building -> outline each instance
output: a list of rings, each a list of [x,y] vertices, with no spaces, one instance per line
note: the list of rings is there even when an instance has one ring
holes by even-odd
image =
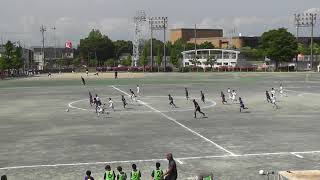
[[[205,42],[211,42],[214,46],[215,48],[219,48],[221,49],[226,48],[230,48],[239,49],[243,47],[248,47],[257,48],[259,44],[259,41],[260,37],[249,37],[240,36],[236,37],[214,37],[200,38],[196,38],[196,43],[199,45]],[[195,41],[194,37],[193,39],[192,37],[188,42],[189,43],[194,43]]]
[[[179,39],[181,39],[186,42],[190,41],[191,39],[195,37],[195,29],[184,28],[181,28],[177,29],[171,29],[170,32],[170,42],[172,42],[173,43]],[[209,38],[216,37],[223,37],[223,30],[221,29],[197,29],[196,32],[197,38],[206,38],[211,37]]]
[[[211,58],[215,60],[213,67],[235,67],[239,65],[238,59],[240,52],[240,51],[231,50],[223,49],[198,49],[195,51],[196,50],[191,50],[182,52],[183,58],[183,67],[192,66],[196,66],[204,68],[212,66],[209,64],[207,64],[207,60]],[[194,64],[193,59],[197,59],[198,63]]]
[[[44,50],[44,54],[43,56],[42,47],[38,46],[33,46],[32,49],[34,53],[33,58],[34,56],[34,61],[36,65],[38,70],[42,70],[45,68],[43,67],[52,68],[57,68],[57,61],[62,60],[66,61],[71,60],[73,59],[74,55],[74,50],[63,47],[56,47],[58,48],[52,47],[45,47]]]

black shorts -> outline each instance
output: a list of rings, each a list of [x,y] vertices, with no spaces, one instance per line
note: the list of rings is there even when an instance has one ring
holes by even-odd
[[[200,107],[199,107],[194,110],[200,112],[201,112],[201,111]]]

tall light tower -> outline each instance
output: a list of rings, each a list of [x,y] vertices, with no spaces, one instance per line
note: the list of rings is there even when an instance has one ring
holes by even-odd
[[[44,34],[46,30],[46,26],[45,28],[43,25],[40,27],[40,31],[42,35],[42,49],[43,63],[43,67],[44,67],[46,62],[45,61],[45,49],[44,51],[45,43],[45,35]]]
[[[311,68],[312,70],[313,62],[313,44],[314,28],[315,24],[316,26],[317,14],[315,13],[303,13],[299,14],[294,14],[295,18],[295,22],[297,31],[296,32],[297,39],[298,41],[299,29],[301,27],[311,27],[311,57],[310,62]]]
[[[133,60],[132,64],[133,66],[137,66],[137,63],[139,59],[140,52],[139,50],[142,38],[142,27],[146,20],[146,15],[145,11],[141,10],[140,12],[139,10],[134,18],[134,22],[135,28],[133,44]]]
[[[166,71],[167,62],[166,59],[166,32],[168,24],[168,17],[150,17],[149,20],[151,35],[151,66],[153,66],[153,58],[152,47],[153,31],[156,30],[163,31],[163,35],[164,51],[164,70]]]
[[[56,32],[55,34],[56,30],[56,27],[54,27],[56,26],[52,27],[53,32],[54,44],[54,58],[56,59],[57,58],[56,53],[56,43],[57,45],[56,40]]]

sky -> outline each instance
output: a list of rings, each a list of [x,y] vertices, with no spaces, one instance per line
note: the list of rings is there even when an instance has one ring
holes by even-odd
[[[310,12],[318,12],[318,22],[316,26],[315,35],[320,36],[320,0],[0,0],[0,30],[1,42],[9,40],[14,41],[19,41],[27,47],[41,44],[41,38],[40,27],[42,24],[46,27],[45,38],[46,45],[52,45],[63,46],[65,41],[71,40],[75,46],[78,44],[80,39],[86,37],[92,28],[98,29],[113,40],[133,40],[134,29],[133,17],[138,10],[144,10],[148,17],[161,16],[167,16],[169,28],[193,28],[195,23],[200,28],[223,28],[226,36],[232,35],[231,31],[235,28],[234,36],[240,33],[244,36],[259,36],[265,31],[276,28],[284,27],[294,33],[295,29],[293,14],[297,13]],[[304,28],[299,32],[303,35],[308,36],[310,29]],[[144,31],[145,38],[150,37],[145,26]],[[156,32],[155,37],[162,38],[161,32]],[[56,30],[51,29],[56,26]]]

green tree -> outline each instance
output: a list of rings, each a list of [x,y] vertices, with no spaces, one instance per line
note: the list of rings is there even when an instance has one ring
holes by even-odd
[[[158,72],[160,72],[160,67],[162,63],[163,59],[163,57],[162,53],[161,48],[158,48],[157,52],[156,65],[157,63]]]
[[[132,56],[129,54],[125,60],[123,60],[122,65],[125,66],[131,66],[132,62]]]
[[[89,66],[94,67],[96,67],[98,64],[98,60],[96,59],[90,59],[89,64]]]
[[[211,57],[210,55],[205,63],[206,65],[210,65],[211,71],[213,71],[213,67],[216,61],[217,61],[214,56],[211,55]]]
[[[213,49],[214,47],[214,46],[211,42],[205,41],[204,43],[200,44],[198,48],[201,49]]]
[[[276,70],[278,70],[278,66],[280,62],[286,62],[290,61],[295,57],[297,53],[298,45],[295,37],[289,32],[285,29],[283,28],[279,28],[281,29],[273,30],[263,33],[263,34],[260,40],[260,49],[263,51],[264,55],[274,61],[276,66]]]
[[[13,58],[12,59],[11,68],[15,69],[16,72],[19,72],[19,69],[23,67],[24,63],[24,60],[22,56],[22,47],[18,46],[20,47],[15,47],[14,50]]]
[[[147,58],[148,54],[147,53],[147,49],[145,45],[145,48],[143,50],[142,55],[141,55],[139,60],[139,64],[143,66],[143,70],[145,73],[145,67],[148,63],[148,59]]]
[[[105,60],[105,65],[111,67],[117,66],[115,64],[115,60],[112,58],[111,58],[109,59],[106,61]]]
[[[12,65],[12,62],[14,58],[15,54],[14,55],[15,51],[15,48],[12,42],[10,41],[8,41],[5,45],[5,50],[3,54],[4,62],[5,66],[5,70],[6,68],[9,71],[12,67],[13,69]]]
[[[177,50],[173,48],[170,50],[170,62],[176,67],[178,67],[179,61],[179,57],[177,53]]]
[[[80,58],[74,58],[72,62],[72,65],[75,67],[79,67],[81,63],[81,62]]]
[[[114,53],[114,58],[118,59],[119,58],[121,54],[127,53],[132,54],[133,45],[131,41],[118,40],[113,42],[115,49],[114,51],[115,55]]]
[[[93,29],[86,38],[80,40],[79,50],[80,52],[80,56],[84,59],[96,59],[99,63],[97,64],[103,64],[102,62],[106,60],[107,59],[114,57],[115,51],[114,53],[115,49],[113,42],[106,35],[102,35],[100,31],[98,30]]]
[[[61,59],[57,60],[57,63],[59,67],[60,70],[61,68],[64,64],[65,63],[64,59]]]

